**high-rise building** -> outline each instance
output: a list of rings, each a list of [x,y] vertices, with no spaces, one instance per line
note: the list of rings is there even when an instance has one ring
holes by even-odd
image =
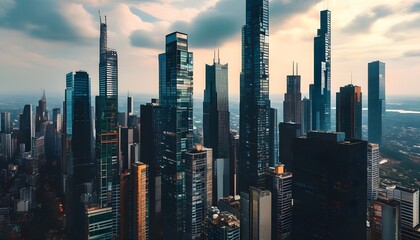
[[[246,23],[242,29],[242,67],[240,81],[240,151],[237,167],[237,192],[248,191],[250,186],[264,188],[266,180],[264,174],[268,171],[270,150],[269,147],[269,126],[270,110],[269,87],[269,0],[246,0]]]
[[[186,216],[185,239],[201,239],[201,235],[203,231],[203,221],[206,215],[207,209],[212,206],[212,166],[213,160],[211,156],[211,149],[204,149],[200,146],[196,146],[196,148],[185,153],[185,182],[186,204]]]
[[[271,232],[272,239],[281,240],[292,239],[292,177],[292,173],[286,171],[285,166],[281,164],[274,167],[270,168],[268,186],[269,184],[268,190],[271,191],[272,197],[272,211]]]
[[[3,156],[7,162],[12,159],[12,138],[11,134],[1,132],[0,135],[0,159],[2,154]]]
[[[273,108],[270,108],[269,129],[269,152],[270,150],[269,157],[269,162],[270,166],[276,166],[279,162],[279,133],[278,128],[277,113],[277,109]]]
[[[307,137],[295,138],[293,146],[293,215],[292,234],[294,239],[366,239],[367,183],[367,157],[366,153],[367,145],[365,141],[357,140],[345,141],[345,134],[338,132],[309,132]]]
[[[316,130],[329,131],[331,128],[331,12],[328,10],[324,10],[319,14],[321,15],[320,24],[321,25],[317,32],[317,35],[314,39],[314,83],[311,88],[312,114],[312,129]]]
[[[132,209],[133,214],[132,225],[132,229],[131,233],[132,235],[131,239],[148,240],[149,238],[149,203],[148,180],[148,165],[144,163],[140,162],[136,162],[131,165],[131,170],[132,182],[131,180],[133,198],[132,201],[133,206]]]
[[[112,207],[113,217],[113,236],[119,236],[119,183],[118,138],[119,135],[118,130],[118,62],[117,51],[107,48],[107,23],[106,18],[104,23],[100,18],[99,70],[99,96],[96,97],[96,120],[95,124],[96,134],[96,153],[97,179],[96,181],[99,206],[103,208]]]
[[[413,228],[419,225],[419,189],[412,188],[401,186],[395,186],[387,188],[387,199],[394,199],[401,202],[401,223],[402,227]]]
[[[32,138],[35,137],[35,131],[33,119],[32,105],[25,105],[24,108],[23,112],[19,117],[19,144],[25,144],[25,152],[30,152],[32,149]]]
[[[204,221],[203,240],[240,240],[240,222],[238,218],[234,215],[228,212],[220,212],[217,207],[212,207],[208,210],[208,214]]]
[[[336,95],[336,132],[344,132],[346,139],[362,139],[362,96],[361,87],[350,84],[344,87],[341,87],[339,92]]]
[[[283,107],[283,122],[289,122],[300,123],[301,121],[301,76],[297,72],[295,76],[294,63],[293,66],[293,75],[287,75],[287,91],[284,96]]]
[[[87,240],[97,240],[99,239],[104,240],[110,240],[114,239],[112,229],[113,223],[112,225],[113,219],[112,208],[100,208],[97,206],[92,207],[87,207],[85,211],[86,227],[78,231],[82,231],[87,228]]]
[[[150,103],[140,106],[140,133],[141,131],[140,140],[140,152],[141,156],[140,157],[141,161],[149,165],[149,203],[149,217],[150,227],[149,225],[151,239],[162,239],[162,212],[161,208],[162,198],[162,171],[161,173],[162,165],[162,145],[161,147],[162,134],[160,121],[162,110],[158,99],[152,99]]]
[[[369,230],[370,240],[397,240],[401,239],[401,226],[400,203],[395,200],[377,199],[369,208]]]
[[[290,122],[286,123],[284,122],[279,124],[279,162],[285,165],[292,173],[293,171],[293,143],[294,139],[301,136],[301,129],[300,124],[292,123],[294,122]]]
[[[249,192],[250,200],[249,208],[250,218],[249,216],[250,222],[250,240],[258,240],[271,239],[271,227],[272,215],[271,217],[272,209],[272,196],[270,191],[266,190],[262,190],[254,187],[250,187],[250,194]]]
[[[301,102],[301,133],[302,135],[306,135],[311,129],[312,131],[312,105],[311,100],[304,97]]]
[[[135,207],[133,203],[134,203],[133,199],[134,195],[133,188],[132,184],[131,169],[123,170],[120,175],[120,232],[119,239],[122,240],[131,239],[132,235],[133,228],[132,223],[134,212],[132,208]],[[131,168],[131,163],[130,166]]]
[[[379,61],[375,61],[368,64],[368,141],[374,143],[381,144],[382,138],[382,117],[385,112],[386,105],[385,90],[385,63]]]
[[[379,179],[380,181],[379,174],[379,169],[380,155],[379,146],[378,144],[368,143],[367,148],[367,184],[368,182],[367,189],[367,199],[369,204],[373,203],[378,197],[379,193]]]
[[[10,116],[10,112],[2,112],[1,114],[1,118],[0,127],[1,125],[0,132],[1,132],[9,134],[11,133],[11,125]]]
[[[130,157],[130,145],[133,144],[133,129],[126,127],[120,127],[119,130],[119,150],[120,156],[119,154],[120,164],[120,172],[123,170],[130,169],[131,163],[132,163]]]
[[[215,169],[221,171],[216,171],[214,176],[213,193],[214,197],[212,201],[216,202],[219,195],[229,195],[230,191],[230,177],[229,179],[230,165],[229,153],[230,123],[229,103],[228,94],[228,64],[221,64],[219,57],[216,62],[216,55],[213,61],[213,65],[206,65],[206,85],[204,93],[203,110],[203,146],[213,149],[213,155],[215,163]],[[217,189],[220,185],[223,189]],[[221,181],[221,184],[216,183]]]
[[[188,150],[192,148],[193,136],[193,53],[188,51],[188,35],[177,31],[166,36],[166,52],[159,55],[159,98],[162,108],[162,122],[161,120],[163,134],[162,139],[163,164],[162,175],[162,212],[164,212],[163,219],[164,239],[182,239],[184,235],[185,225],[185,163],[183,154]]]
[[[237,186],[236,182],[237,170],[237,163],[239,155],[239,136],[237,131],[235,130],[231,130],[230,133],[230,173],[229,171],[230,177],[230,187],[231,191],[230,195],[232,196],[236,196],[237,194]]]
[[[36,107],[35,124],[35,131],[38,135],[38,133],[42,135],[44,134],[43,132],[45,131],[46,123],[48,120],[48,114],[46,106],[46,97],[45,92],[44,90],[42,97],[38,102],[38,106]]]
[[[127,119],[130,115],[131,117],[134,113],[134,98],[132,96],[128,96],[127,99],[127,114],[126,112]]]
[[[248,240],[252,239],[250,233],[251,235],[250,207],[250,197],[249,193],[243,191],[241,192],[240,193],[240,221],[241,225],[240,232],[240,239],[244,240]]]

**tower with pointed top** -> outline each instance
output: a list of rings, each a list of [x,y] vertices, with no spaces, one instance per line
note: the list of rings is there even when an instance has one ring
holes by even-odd
[[[283,105],[284,111],[283,118],[283,122],[292,122],[300,124],[301,120],[301,77],[297,71],[295,75],[295,66],[293,62],[293,74],[287,76],[287,91],[284,98]]]
[[[41,98],[38,102],[38,106],[36,108],[35,130],[36,133],[40,135],[44,135],[45,127],[46,127],[46,123],[48,120],[48,113],[46,107],[46,98],[45,89]]]
[[[317,32],[317,35],[314,39],[314,84],[311,85],[312,117],[312,127],[314,130],[329,131],[331,128],[331,12],[328,10],[321,11],[320,27]]]
[[[269,0],[246,0],[246,23],[242,29],[242,69],[240,77],[240,142],[239,146],[240,150],[240,154],[237,167],[237,188],[238,192],[244,191],[248,192],[250,186],[265,188],[266,180],[265,174],[268,170],[269,166],[269,140],[270,136],[269,131],[270,104],[269,93]]]

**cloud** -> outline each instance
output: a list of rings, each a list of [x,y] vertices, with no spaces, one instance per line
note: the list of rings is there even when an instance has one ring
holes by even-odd
[[[374,23],[380,19],[388,16],[394,14],[391,8],[390,8],[386,6],[378,6],[367,12],[364,12],[356,16],[343,30],[345,32],[355,34],[360,33],[364,33],[369,32]]]
[[[420,12],[420,2],[417,2],[410,7],[410,12]]]
[[[408,51],[403,54],[403,57],[420,57],[420,50],[415,50],[411,51]]]
[[[179,20],[172,23],[166,30],[165,34],[174,31],[180,31],[189,34],[190,46],[198,48],[210,48],[225,42],[240,34],[241,28],[245,21],[245,0],[238,4],[238,0],[220,0],[215,5],[200,13],[189,22]],[[271,2],[270,9],[270,13],[271,31],[276,30],[293,15],[306,11],[321,0],[296,0],[294,1],[279,1]],[[157,42],[153,39],[151,32],[149,33],[142,31],[141,32],[135,31],[131,37],[131,42],[133,46],[140,47],[149,47],[153,46],[152,42]],[[163,32],[164,28],[157,31]],[[179,1],[183,3],[188,1]]]
[[[61,12],[63,8],[65,8],[67,3],[56,0],[40,0],[36,1],[30,0],[16,0],[13,6],[0,16],[0,27],[20,31],[30,36],[48,41],[79,42],[85,42],[90,39],[79,31]]]
[[[159,19],[139,9],[134,7],[130,7],[130,9],[131,13],[137,16],[142,20],[147,22],[151,22],[151,23],[159,21]]]
[[[148,48],[157,49],[162,47],[163,43],[161,44],[163,37],[161,39],[157,39],[155,36],[158,34],[152,34],[152,32],[151,31],[143,30],[135,30],[130,36],[130,42],[132,46],[137,47]]]

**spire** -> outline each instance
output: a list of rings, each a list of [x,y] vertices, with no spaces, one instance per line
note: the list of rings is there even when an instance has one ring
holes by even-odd
[[[297,61],[296,66],[296,75],[299,75],[299,66]]]
[[[216,55],[216,50],[214,48],[214,54],[213,63],[215,63]]]
[[[295,63],[293,60],[292,66],[293,72],[292,74],[294,77],[295,73]]]
[[[41,100],[46,101],[46,97],[45,90],[44,88],[42,98]]]

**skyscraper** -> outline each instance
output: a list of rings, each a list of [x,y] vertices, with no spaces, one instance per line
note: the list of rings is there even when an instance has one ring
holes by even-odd
[[[160,125],[162,109],[158,99],[152,99],[150,103],[140,106],[140,133],[141,131],[140,140],[140,152],[141,156],[140,157],[141,161],[149,165],[149,203],[149,210],[150,233],[151,239],[162,239],[162,212],[161,208],[162,196],[162,172],[161,174],[162,166],[162,149],[161,142],[162,138],[161,123]]]
[[[278,126],[277,113],[277,109],[273,108],[270,108],[269,129],[269,166],[276,166],[279,162],[279,135]]]
[[[221,186],[227,186],[222,189],[217,189],[220,184],[213,184],[213,194],[216,196],[219,191],[223,195],[229,195],[230,191],[229,187],[230,185],[229,171],[230,173],[229,154],[230,121],[228,90],[228,64],[221,64],[219,57],[216,62],[216,55],[213,61],[213,65],[206,65],[206,87],[204,92],[203,113],[203,128],[204,146],[213,149],[214,162],[218,162],[214,165],[220,165],[226,174],[217,174],[213,177],[215,183],[219,181],[223,182]],[[212,200],[217,201],[216,197]]]
[[[133,115],[134,113],[134,98],[132,96],[128,96],[127,99],[127,111],[126,115],[127,119],[128,117]]]
[[[46,107],[46,97],[45,92],[44,90],[42,97],[38,102],[38,106],[36,108],[35,128],[35,132],[40,134],[43,135],[44,130],[45,132],[46,123],[48,120],[48,113]]]
[[[208,157],[208,150],[202,149],[202,146],[196,146],[196,148],[185,153],[185,179],[186,207],[186,216],[185,239],[201,239],[203,223],[208,208],[212,205],[211,201],[212,197],[212,164],[213,160],[211,157],[211,149]]]
[[[203,239],[206,240],[240,240],[240,223],[238,218],[234,215],[228,212],[220,212],[217,207],[212,207],[208,210],[208,214],[206,217],[204,222]]]
[[[283,122],[289,122],[300,123],[301,121],[301,77],[297,72],[295,76],[294,65],[293,68],[293,75],[287,75],[287,91],[284,96],[283,107]]]
[[[379,61],[375,61],[368,64],[368,141],[374,143],[381,144],[382,136],[382,117],[385,112],[385,64]]]
[[[185,33],[175,32],[166,36],[166,52],[159,55],[159,97],[162,108],[162,122],[161,120],[163,134],[162,139],[163,153],[162,186],[162,212],[165,213],[163,217],[164,239],[182,239],[184,234],[185,224],[185,163],[183,154],[188,150],[192,148],[193,132],[193,53],[188,51],[188,37]]]
[[[281,164],[271,168],[268,176],[269,178],[269,184],[268,190],[271,191],[272,197],[272,218],[271,225],[272,223],[271,232],[272,239],[281,240],[292,239],[292,177],[292,173],[286,171],[285,166]]]
[[[99,96],[96,97],[96,120],[95,124],[96,134],[96,143],[97,191],[100,208],[112,207],[113,217],[113,236],[119,236],[119,188],[118,135],[118,68],[117,51],[108,49],[107,44],[107,23],[105,18],[105,22],[100,21],[99,68]]]
[[[132,201],[133,206],[132,209],[133,212],[132,217],[132,232],[131,230],[132,237],[129,239],[148,240],[149,238],[149,205],[148,180],[148,165],[140,162],[136,162],[131,165],[131,170],[132,182],[131,180],[133,198]]]
[[[420,223],[419,220],[419,189],[406,187],[402,186],[395,186],[387,189],[387,199],[394,199],[400,201],[401,205],[401,223],[402,227],[410,228],[414,228]]]
[[[401,213],[400,204],[398,201],[394,200],[379,199],[374,201],[373,205],[369,206],[369,235],[371,240],[396,240],[401,239]]]
[[[260,240],[271,239],[271,227],[272,215],[271,217],[272,209],[272,196],[270,192],[271,191],[258,189],[259,188],[250,187],[250,202],[249,206],[250,218],[250,239],[255,240]]]
[[[307,137],[295,138],[293,146],[293,232],[293,239],[366,239],[367,186],[367,158],[366,153],[367,145],[365,141],[357,140],[345,141],[344,133],[326,132],[309,132]]]
[[[10,112],[2,112],[1,115],[1,120],[0,125],[1,127],[0,132],[6,133],[9,134],[11,133],[11,127],[10,116]]]
[[[317,35],[314,39],[314,83],[311,88],[312,114],[312,129],[316,130],[329,131],[331,128],[331,12],[328,10],[324,10],[320,12],[321,17],[320,22],[321,25],[317,32]]]
[[[362,96],[361,87],[350,84],[344,87],[341,87],[339,92],[336,95],[336,132],[344,132],[346,139],[362,139]]]
[[[304,97],[301,102],[301,133],[302,135],[306,135],[311,129],[312,131],[312,105],[311,100]]]
[[[32,138],[35,137],[35,131],[33,122],[33,118],[32,105],[25,105],[24,108],[23,112],[19,117],[19,143],[21,144],[25,144],[25,152],[30,152],[32,149]]]
[[[378,197],[379,191],[379,169],[380,155],[379,146],[378,144],[368,143],[367,148],[367,181],[368,185],[367,186],[367,199],[369,204],[373,203]]]
[[[293,172],[293,143],[294,139],[301,136],[301,129],[300,124],[292,123],[293,122],[286,123],[284,122],[279,124],[279,162],[283,164],[292,172]]]
[[[242,29],[242,67],[240,83],[240,152],[237,168],[237,192],[248,191],[250,186],[261,187],[265,186],[265,180],[264,173],[269,169],[269,121],[270,111],[269,86],[269,0],[246,0],[246,23]]]

